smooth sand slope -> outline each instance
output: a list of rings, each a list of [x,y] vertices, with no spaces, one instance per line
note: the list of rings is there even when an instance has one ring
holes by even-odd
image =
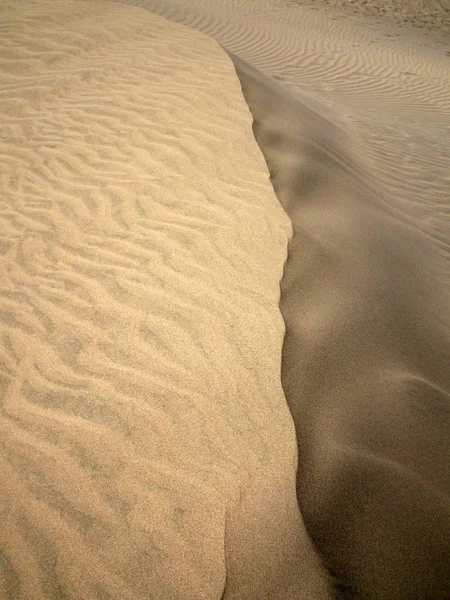
[[[292,219],[294,231],[282,284],[281,308],[287,328],[283,351],[282,382],[296,425],[299,448],[298,497],[306,525],[325,560],[352,598],[407,600],[413,598],[441,599],[450,598],[450,391],[448,317],[449,297],[439,279],[445,261],[438,260],[427,238],[404,222],[379,190],[368,185],[362,165],[349,153],[342,133],[285,89],[234,57],[244,91],[255,118],[255,134],[267,160],[278,197]]]
[[[210,33],[237,56],[234,61],[255,120],[255,133],[270,168],[275,191],[292,220],[294,232],[282,286],[281,307],[287,329],[283,353],[282,382],[296,424],[299,448],[298,496],[307,527],[329,567],[340,577],[349,596],[375,600],[441,599],[450,597],[450,294],[449,259],[450,47],[441,40],[447,17],[445,3],[395,2],[383,4],[401,10],[406,26],[401,29],[378,13],[375,19],[353,14],[383,3],[354,3],[352,10],[334,6],[345,2],[258,1],[142,0],[139,4]],[[424,18],[433,5],[441,32],[423,34],[408,25]],[[240,58],[284,83],[290,92],[241,62]]]
[[[28,600],[162,599],[330,599],[328,583],[305,533],[294,494],[297,453],[294,428],[279,381],[284,325],[278,308],[279,288],[291,226],[273,191],[265,162],[252,134],[252,119],[230,59],[213,39],[135,8],[97,2],[14,1],[2,4],[0,71],[1,230],[0,331],[1,410],[0,415],[0,598]]]

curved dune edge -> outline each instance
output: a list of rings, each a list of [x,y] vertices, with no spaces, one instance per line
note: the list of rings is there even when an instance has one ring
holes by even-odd
[[[230,59],[213,39],[138,9],[99,2],[28,1],[2,3],[3,18],[0,103],[2,168],[0,309],[1,313],[0,516],[0,596],[42,600],[61,598],[155,599],[329,599],[329,585],[307,538],[295,498],[296,445],[294,428],[279,381],[284,326],[278,309],[279,287],[291,226],[273,191],[264,160],[252,134],[252,119]]]
[[[450,387],[448,361],[450,350],[450,257],[448,208],[450,137],[450,77],[445,9],[446,2],[379,0],[352,3],[354,11],[339,8],[347,0],[254,0],[117,0],[138,5],[214,36],[234,57],[247,100],[255,118],[255,135],[269,166],[275,191],[291,218],[294,231],[282,282],[281,307],[287,328],[282,360],[282,382],[297,429],[299,449],[298,496],[306,526],[327,565],[340,579],[346,597],[374,600],[442,599],[450,597],[450,461]],[[434,7],[439,31],[423,33],[417,28],[398,27],[388,19],[361,17],[355,12],[369,12],[382,5],[402,9],[401,20],[418,23]]]
[[[339,0],[330,0],[331,6],[324,0],[113,0],[122,3],[132,3],[177,22],[183,23],[214,37],[222,46],[265,74],[275,78],[295,92],[307,97],[330,114],[332,122],[350,133],[353,150],[363,165],[366,174],[406,219],[434,239],[437,252],[443,252],[450,256],[448,207],[450,139],[450,69],[448,37],[443,34],[444,41],[438,43],[432,35],[416,28],[401,28],[387,19],[359,15],[339,6]],[[415,15],[415,0],[406,0],[401,3],[405,14]],[[370,6],[359,0],[352,6]],[[450,274],[450,260],[446,268]]]

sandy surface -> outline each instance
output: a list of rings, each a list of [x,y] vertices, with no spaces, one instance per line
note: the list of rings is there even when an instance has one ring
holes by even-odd
[[[0,71],[1,230],[0,331],[2,398],[0,418],[0,598],[48,599],[111,598],[311,600],[334,597],[302,522],[326,565],[340,578],[342,596],[365,600],[441,600],[449,597],[450,481],[450,279],[449,243],[450,69],[446,0],[357,2],[333,0],[135,0],[115,2],[25,1],[2,4]],[[236,68],[220,45],[194,29],[208,33],[233,54]]]
[[[1,189],[0,355],[2,400],[0,418],[0,598],[39,600],[254,598],[329,598],[328,585],[305,533],[295,496],[296,446],[294,428],[281,387],[280,370],[284,325],[278,307],[281,277],[292,227],[273,191],[265,162],[252,133],[252,119],[230,59],[213,39],[145,12],[120,5],[64,1],[2,3],[2,47],[0,67]]]
[[[448,162],[450,151],[450,36],[434,37],[420,28],[401,27],[382,17],[371,18],[318,0],[312,4],[295,0],[257,0],[251,3],[244,0],[133,0],[140,5],[174,20],[186,23],[215,37],[224,47],[264,73],[285,84],[305,101],[309,98],[312,105],[332,122],[351,136],[352,150],[364,165],[366,177],[373,180],[408,219],[413,219],[415,226],[426,230],[444,246],[448,248],[448,196],[450,185]],[[409,3],[403,1],[405,11]]]
[[[344,8],[358,15],[362,14],[367,15],[388,17],[400,25],[411,24],[419,28],[426,28],[432,31],[438,28],[450,33],[450,0],[319,0],[332,7]],[[313,0],[291,0],[292,3],[307,5],[318,4]]]
[[[353,154],[343,132],[287,90],[234,57],[244,91],[255,118],[255,135],[267,159],[276,193],[292,220],[294,232],[282,284],[281,309],[287,326],[282,359],[282,382],[296,425],[299,446],[298,497],[306,524],[326,563],[342,582],[344,589],[353,597],[373,600],[450,597],[450,395],[448,317],[449,298],[442,273],[446,265],[442,256],[438,258],[424,233],[412,228],[390,204],[389,199],[367,180],[367,171]]]

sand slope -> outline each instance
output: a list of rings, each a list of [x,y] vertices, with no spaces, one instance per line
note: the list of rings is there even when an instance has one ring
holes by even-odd
[[[384,195],[367,181],[367,171],[349,150],[349,141],[343,132],[280,85],[233,56],[254,119],[254,132],[267,160],[276,193],[291,218],[294,231],[282,282],[281,309],[287,326],[282,359],[282,383],[296,426],[299,448],[298,497],[306,525],[330,569],[340,578],[351,598],[366,600],[408,600],[412,598],[444,599],[450,596],[450,397],[448,299],[443,258],[436,256],[428,238],[402,220]]]
[[[295,498],[296,447],[294,429],[281,387],[280,370],[283,324],[278,308],[280,279],[292,226],[273,193],[265,163],[251,132],[252,120],[231,61],[214,40],[138,9],[97,2],[48,1],[3,2],[0,65],[1,184],[0,341],[1,404],[0,423],[0,599],[109,599],[316,598],[329,597],[328,588],[307,540]]]
[[[215,37],[224,47],[263,72],[278,79],[294,91],[310,98],[335,123],[351,133],[354,152],[364,164],[367,173],[405,216],[435,239],[436,243],[448,251],[447,237],[449,232],[448,195],[450,184],[448,161],[450,154],[450,89],[449,34],[445,35],[445,43],[433,44],[434,39],[417,29],[401,29],[380,18],[368,18],[317,0],[312,3],[299,0],[238,0],[132,0],[141,6],[171,19],[186,23]],[[417,12],[415,3],[405,2],[401,5],[411,20]]]
[[[292,220],[294,232],[282,284],[281,307],[287,329],[282,362],[282,382],[296,425],[299,448],[298,496],[307,527],[330,568],[340,576],[350,596],[371,600],[441,599],[450,597],[450,372],[450,247],[449,194],[450,70],[446,2],[368,2],[281,0],[138,0],[138,4],[209,33],[238,56],[236,61],[243,88],[255,119],[255,133],[270,168],[275,191]],[[382,4],[407,23],[401,28],[379,15]],[[429,21],[440,30],[425,33],[409,24]],[[286,89],[264,75],[280,80]],[[243,57],[252,67],[239,63]]]

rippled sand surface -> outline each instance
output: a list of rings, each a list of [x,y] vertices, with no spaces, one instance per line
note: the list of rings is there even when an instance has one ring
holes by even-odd
[[[150,0],[78,1],[23,0],[0,5],[0,50],[0,270],[0,597],[38,600],[123,599],[330,600],[335,597],[365,600],[442,600],[450,597],[450,287],[449,264],[450,58],[448,0]],[[338,580],[335,590],[320,560]]]
[[[0,442],[0,598],[35,600],[270,598],[328,598],[328,583],[304,531],[295,496],[296,445],[294,428],[281,387],[280,370],[284,326],[278,306],[281,276],[292,227],[273,191],[265,162],[251,131],[252,119],[230,58],[213,39],[139,9],[97,2],[24,1],[3,3],[0,64],[1,184],[0,361],[1,385]]]

